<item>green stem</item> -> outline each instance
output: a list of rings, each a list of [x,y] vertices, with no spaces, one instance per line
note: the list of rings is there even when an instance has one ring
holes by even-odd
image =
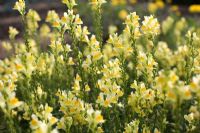
[[[101,7],[98,7],[93,13],[93,20],[94,30],[96,37],[100,44],[100,47],[102,47],[103,39],[103,31],[102,22]]]
[[[24,27],[24,36],[26,48],[27,52],[29,52],[31,48],[30,47],[29,42],[28,38],[29,40],[29,35],[27,25],[26,19],[25,15],[22,15],[22,23]]]
[[[138,64],[137,55],[138,57],[138,52],[136,44],[136,39],[135,41],[134,37],[131,37],[131,44],[134,51],[133,52],[133,62],[135,70],[134,68],[135,81],[136,80],[137,81],[138,80],[137,69],[136,68]]]

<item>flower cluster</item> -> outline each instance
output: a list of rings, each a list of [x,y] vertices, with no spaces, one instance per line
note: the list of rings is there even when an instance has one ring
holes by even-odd
[[[59,120],[52,115],[53,108],[48,106],[49,105],[42,106],[44,105],[41,105],[38,113],[36,114],[32,114],[30,124],[30,128],[31,128],[33,132],[37,133],[38,132],[46,133],[50,132],[53,133],[57,133],[57,129],[52,129],[52,126]]]
[[[25,14],[25,5],[26,7],[25,2],[24,0],[20,0],[16,2],[14,8],[12,9],[19,11],[20,14],[23,15]]]
[[[118,83],[115,81],[121,77],[121,72],[120,63],[118,59],[116,59],[114,60],[112,62],[112,60],[107,63],[109,64],[104,65],[103,69],[102,70],[103,75],[102,79],[98,80],[98,85],[101,91],[102,91],[99,95],[97,100],[98,101],[96,102],[105,107],[111,107],[111,104],[114,103],[114,104],[118,103],[118,99],[123,95],[123,93],[120,89],[120,86],[116,84]]]
[[[160,24],[157,18],[152,15],[148,16],[144,16],[144,20],[140,21],[141,17],[135,12],[128,14],[126,9],[120,16],[124,19],[124,28],[119,28],[113,25],[109,27],[109,34],[104,34],[106,30],[102,24],[102,13],[103,9],[102,4],[106,3],[106,0],[91,0],[88,4],[92,10],[93,20],[93,26],[87,27],[82,18],[74,9],[78,2],[74,0],[61,0],[67,7],[67,11],[61,16],[53,10],[47,12],[46,22],[42,23],[42,18],[36,11],[32,9],[25,11],[25,1],[20,0],[16,2],[14,9],[18,10],[22,16],[24,31],[24,38],[18,40],[16,37],[20,37],[19,31],[13,27],[9,27],[9,40],[3,41],[2,45],[6,50],[7,57],[0,60],[0,120],[0,132],[9,132],[14,133],[23,132],[46,133],[72,132],[83,133],[107,133],[114,132],[134,133],[141,132],[145,133],[180,132],[191,132],[198,133],[200,128],[200,44],[200,28],[196,26],[191,27],[186,18],[180,18],[168,17]],[[107,2],[114,6],[127,4],[127,0],[112,0]],[[153,3],[160,9],[164,7],[162,1],[158,0]],[[128,0],[129,3],[135,4],[137,0]]]
[[[132,108],[133,111],[137,113],[138,113],[139,116],[144,117],[144,116],[150,114],[148,113],[153,113],[153,109],[160,101],[162,97],[158,95],[160,95],[158,91],[151,89],[146,88],[145,84],[144,83],[140,83],[138,84],[135,80],[134,83],[131,84],[131,88],[135,89],[135,92],[132,92],[128,99],[128,103]]]

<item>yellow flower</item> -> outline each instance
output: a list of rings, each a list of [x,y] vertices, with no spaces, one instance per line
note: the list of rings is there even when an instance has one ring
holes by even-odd
[[[107,98],[104,102],[104,106],[107,107],[109,107],[111,103],[112,102],[108,99]]]
[[[116,6],[126,4],[126,0],[111,0],[111,2],[112,6]]]
[[[126,18],[125,22],[126,28],[124,30],[125,33],[129,33],[132,37],[133,35],[135,39],[139,38],[141,34],[140,33],[139,27],[140,27],[139,21],[140,19],[138,15],[137,16],[136,12],[132,12],[134,13],[130,13]]]
[[[52,23],[56,21],[57,20],[59,20],[59,16],[58,15],[54,10],[50,10],[50,12],[49,10],[46,18],[46,22]]]
[[[30,9],[27,14],[27,19],[30,19],[32,21],[40,21],[41,19],[38,13],[34,10]]]
[[[101,7],[102,4],[106,3],[106,0],[90,0],[90,3],[94,9],[95,9],[99,7]]]
[[[88,84],[86,84],[85,87],[85,91],[88,92],[91,90]]]
[[[139,27],[139,22],[140,18],[139,17],[136,13],[137,12],[132,12],[134,13],[131,13],[126,17],[125,24],[131,27],[132,26],[134,28]]]
[[[118,15],[120,19],[124,20],[126,18],[127,14],[128,14],[126,10],[121,10]]]
[[[163,1],[162,0],[158,0],[155,2],[156,6],[160,9],[163,9],[165,5]]]
[[[200,11],[200,4],[198,5],[191,5],[189,8],[189,12],[194,13],[199,13]]]
[[[21,15],[25,15],[25,1],[24,0],[20,0],[16,2],[14,8],[12,9],[17,10],[19,11]]]
[[[30,9],[27,14],[26,16],[27,20],[27,26],[29,30],[34,31],[39,27],[38,21],[42,20],[41,19],[38,13],[35,11],[31,9]]]
[[[51,30],[50,29],[48,25],[47,24],[43,24],[40,29],[40,35],[43,37],[48,37]]]
[[[10,98],[8,102],[10,109],[12,109],[18,107],[23,104],[22,103],[22,102],[18,100],[19,99],[15,97],[11,97],[11,100]]]
[[[94,51],[93,53],[92,51],[93,60],[96,61],[102,58],[102,53],[99,51]]]
[[[103,118],[102,114],[101,116],[101,111],[97,110],[96,112],[92,107],[88,109],[87,112],[87,116],[86,120],[91,124],[94,124],[96,126],[99,124],[106,122],[105,121]]]
[[[34,130],[33,128],[34,132],[35,133],[48,133],[48,126],[45,122],[39,121],[39,127],[36,129]],[[50,130],[49,132],[51,132]]]
[[[81,88],[80,87],[80,82],[83,80],[81,78],[77,73],[76,76],[73,87],[72,88],[74,92],[78,94],[79,93]]]
[[[148,11],[151,13],[155,13],[158,9],[157,5],[154,3],[149,3],[148,6]]]
[[[53,23],[53,27],[58,28],[62,27],[61,26],[59,22],[58,21],[54,21]]]
[[[66,4],[69,9],[71,9],[75,6],[77,5],[75,0],[62,0],[62,3]]]
[[[145,16],[143,21],[142,24],[143,24],[141,28],[141,30],[142,30],[144,34],[149,35],[154,35],[152,36],[160,34],[160,25],[157,19],[155,18],[151,15],[152,16]]]
[[[20,101],[16,98],[11,98],[13,99],[9,99],[11,100],[9,101],[11,105],[15,105]]]
[[[76,15],[74,22],[75,24],[79,25],[83,24],[82,20],[80,19],[79,15]]]
[[[74,65],[75,64],[72,57],[69,57],[68,61],[68,65]]]
[[[170,9],[172,10],[170,11],[178,11],[179,9],[178,5],[174,5],[173,6],[172,5]]]
[[[38,128],[39,124],[39,121],[36,115],[32,115],[32,119],[30,123],[31,128],[34,129]]]
[[[55,117],[50,117],[49,121],[51,125],[53,125],[59,120]]]
[[[194,119],[194,113],[191,113],[187,115],[184,115],[184,119],[188,121],[189,123],[193,123],[192,122]]]
[[[76,77],[76,81],[78,81],[78,82],[83,80],[81,78],[77,73]]]
[[[130,123],[126,125],[124,133],[138,133],[139,127],[139,125],[140,121],[138,120],[134,120],[130,122]]]
[[[9,26],[9,37],[10,39],[14,39],[17,34],[19,33],[17,29],[11,26],[10,28]]]
[[[49,105],[45,105],[45,113],[47,113],[47,114],[52,112],[53,110],[53,108],[48,106]]]
[[[102,112],[96,111],[95,114],[95,119],[97,123],[104,123],[106,121],[102,118],[104,117],[100,114]]]
[[[167,99],[168,98],[175,101],[176,99],[176,94],[173,93],[175,92],[169,91],[168,90],[166,97],[167,95]]]
[[[2,46],[5,50],[10,51],[12,49],[12,45],[8,42],[3,41],[1,45],[2,45]]]
[[[165,35],[170,29],[173,25],[174,21],[174,19],[173,18],[169,16],[170,17],[166,17],[168,18],[162,22],[162,30]]]
[[[137,0],[130,0],[128,1],[132,4],[136,4],[137,2]]]
[[[97,133],[104,133],[103,129],[100,127],[97,128]]]
[[[154,130],[154,133],[161,133],[156,127]]]

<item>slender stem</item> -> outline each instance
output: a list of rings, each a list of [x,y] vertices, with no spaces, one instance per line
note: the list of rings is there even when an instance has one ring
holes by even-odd
[[[22,15],[22,23],[24,27],[24,35],[22,36],[24,36],[27,53],[28,52],[30,51],[29,39],[28,41],[29,38],[29,34],[28,31],[26,18],[25,15]]]
[[[102,47],[103,39],[103,33],[102,20],[101,7],[98,7],[93,13],[93,19],[94,31],[96,35],[97,40],[100,42],[100,47]]]
[[[132,47],[134,51],[133,52],[133,62],[135,69],[134,70],[135,80],[138,80],[137,69],[136,68],[138,64],[137,55],[138,57],[138,52],[136,44],[136,39],[135,41],[134,37],[131,37],[131,41]]]

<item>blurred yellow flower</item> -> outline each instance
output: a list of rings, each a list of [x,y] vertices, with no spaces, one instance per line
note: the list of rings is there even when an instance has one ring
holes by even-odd
[[[154,3],[149,3],[148,6],[148,11],[151,13],[155,13],[158,9],[157,5]]]
[[[130,0],[128,1],[132,4],[136,4],[137,2],[137,0]]]
[[[172,3],[173,0],[167,0],[167,3]]]
[[[20,101],[19,100],[19,99],[15,97],[15,93],[13,91],[10,95],[10,99],[8,101],[8,105],[9,109],[13,109],[22,105],[24,103]]]
[[[156,6],[160,9],[163,9],[165,5],[163,1],[162,0],[158,0],[155,2]]]
[[[106,0],[90,0],[90,3],[94,9],[98,7],[101,7],[102,4],[106,3]]]
[[[189,12],[194,13],[200,13],[200,4],[198,5],[199,4],[195,5],[191,5],[189,8]]]
[[[9,37],[10,39],[14,39],[17,34],[19,34],[18,30],[15,28],[11,26],[9,28]]]
[[[62,3],[66,4],[69,9],[71,9],[75,6],[77,5],[75,0],[62,0]]]
[[[126,10],[121,10],[118,15],[120,19],[124,20],[128,14]]]
[[[126,0],[111,0],[111,2],[112,6],[116,6],[126,4]]]
[[[175,12],[176,15],[179,16],[180,16],[181,12],[180,13],[178,5],[173,5],[170,7],[170,11]]]

